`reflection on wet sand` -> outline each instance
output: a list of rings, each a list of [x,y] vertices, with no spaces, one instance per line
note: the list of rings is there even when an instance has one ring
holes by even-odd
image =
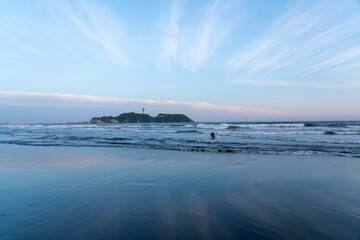
[[[360,178],[358,174],[360,167],[359,159],[329,157],[281,156],[179,152],[150,150],[116,149],[88,148],[65,148],[6,146],[0,161],[0,235],[5,239],[145,239],[291,239],[325,239],[329,238],[342,239],[359,239],[360,235]]]

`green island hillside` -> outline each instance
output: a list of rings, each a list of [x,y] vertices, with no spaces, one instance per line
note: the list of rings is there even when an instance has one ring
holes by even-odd
[[[90,123],[94,124],[113,123],[168,123],[189,122],[194,122],[190,118],[183,114],[165,114],[161,113],[159,114],[155,117],[153,117],[148,114],[142,114],[131,112],[129,113],[123,113],[118,116],[115,117],[111,116],[95,117],[91,119]]]

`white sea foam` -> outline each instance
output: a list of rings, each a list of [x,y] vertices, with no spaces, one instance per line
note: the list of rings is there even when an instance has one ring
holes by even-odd
[[[0,125],[0,143],[40,145],[48,145],[121,147],[125,146],[168,149],[203,151],[210,151],[214,152],[230,150],[237,152],[242,152],[286,154],[322,154],[339,155],[360,156],[360,150],[358,146],[360,142],[360,124],[356,123],[347,124],[341,127],[303,127],[302,123],[196,123],[192,124],[86,124],[80,125],[76,124],[24,125]],[[125,141],[111,142],[103,140],[113,138],[126,139]],[[334,131],[335,135],[325,135],[324,131]],[[210,132],[215,132],[216,138],[210,140]],[[329,122],[324,124],[333,124]]]
[[[243,123],[241,124],[229,124],[232,126],[243,127],[258,128],[262,128],[266,127],[266,128],[283,127],[303,127],[303,124],[301,123],[270,123],[252,124]]]
[[[214,124],[206,124],[200,123],[202,124],[197,124],[196,126],[197,128],[208,129],[226,129],[230,126],[229,125],[228,123]]]

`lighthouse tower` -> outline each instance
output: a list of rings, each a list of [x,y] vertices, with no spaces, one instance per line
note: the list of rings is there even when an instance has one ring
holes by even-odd
[[[142,108],[142,112],[144,115],[145,109],[145,108]]]

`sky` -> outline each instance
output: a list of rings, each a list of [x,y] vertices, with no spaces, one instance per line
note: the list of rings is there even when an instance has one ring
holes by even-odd
[[[144,106],[146,113],[154,116],[160,113],[183,113],[196,121],[267,121],[360,120],[360,0],[297,1],[235,0],[196,1],[168,0],[146,1],[88,1],[36,0],[32,1],[2,0],[0,4],[0,122],[54,122],[85,121],[97,116],[116,116],[124,112],[140,112]]]

